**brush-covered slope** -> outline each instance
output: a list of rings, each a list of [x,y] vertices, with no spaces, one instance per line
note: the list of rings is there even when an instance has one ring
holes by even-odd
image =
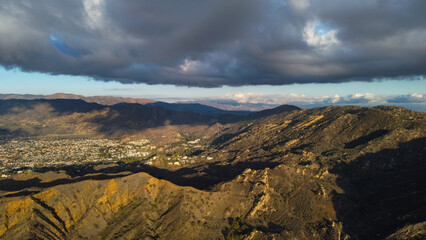
[[[381,106],[372,108],[356,107],[331,107],[307,109],[289,112],[283,112],[255,120],[229,125],[212,140],[212,154],[216,152],[217,158],[236,161],[257,161],[261,160],[274,161],[287,161],[292,160],[310,162],[321,162],[325,164],[333,164],[341,162],[349,162],[366,153],[374,153],[385,149],[396,148],[402,143],[426,136],[426,130],[425,113],[417,112],[402,108]]]
[[[175,185],[168,181],[156,179],[145,173],[95,174],[80,179],[44,181],[46,188],[25,192],[4,194],[0,201],[2,212],[0,216],[0,238],[5,239],[158,239],[214,239],[252,237],[252,239],[303,237],[307,238],[336,236],[340,234],[341,228],[339,224],[323,219],[335,219],[335,214],[331,202],[327,202],[322,195],[312,192],[310,188],[318,188],[320,184],[284,166],[279,166],[272,170],[246,170],[236,179],[219,185],[217,191],[209,191]],[[23,181],[35,181],[31,178]]]
[[[328,178],[321,191],[333,202],[337,220],[342,222],[346,233],[364,239],[379,239],[409,224],[415,224],[426,220],[426,194],[424,173],[426,172],[426,114],[395,107],[378,107],[372,108],[350,107],[329,107],[325,108],[309,109],[274,115],[261,119],[233,125],[213,141],[214,147],[209,154],[219,161],[225,161],[230,165],[235,166],[242,162],[274,162],[288,166],[294,166],[299,173],[306,174],[312,178]]]

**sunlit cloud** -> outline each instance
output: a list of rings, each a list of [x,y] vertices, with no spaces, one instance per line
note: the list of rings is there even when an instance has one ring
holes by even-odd
[[[308,45],[317,49],[320,51],[331,51],[333,48],[337,47],[341,44],[337,37],[337,30],[333,29],[328,29],[321,23],[317,21],[308,21],[304,28],[304,32],[303,39]]]
[[[426,94],[414,93],[402,95],[377,95],[370,93],[359,93],[343,96],[336,95],[324,96],[310,96],[303,94],[270,94],[272,95],[250,92],[244,93],[239,91],[239,93],[227,94],[209,99],[213,101],[230,104],[232,103],[243,104],[263,104],[268,105],[271,107],[286,104],[290,104],[305,107],[309,107],[333,105],[354,105],[367,106],[405,104],[421,104],[426,110]]]

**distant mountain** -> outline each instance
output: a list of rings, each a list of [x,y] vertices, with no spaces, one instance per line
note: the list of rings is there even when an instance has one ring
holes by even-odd
[[[211,119],[196,113],[168,110],[158,106],[147,106],[134,103],[106,106],[95,103],[89,103],[79,99],[39,99],[33,100],[12,99],[8,100],[0,100],[0,137],[4,138],[8,137],[29,136],[40,136],[52,134],[117,134],[123,131],[136,131],[160,126],[175,125],[182,125],[205,124],[211,122]]]
[[[32,95],[26,94],[22,95],[16,94],[0,94],[0,99],[6,100],[13,99],[33,100],[38,99],[79,99],[91,103],[96,103],[109,106],[120,104],[135,103],[149,106],[150,107],[155,107],[159,106],[164,108],[168,110],[179,111],[191,111],[203,115],[203,116],[216,118],[220,116],[226,114],[239,115],[246,115],[252,113],[251,111],[243,111],[225,110],[218,108],[198,103],[169,103],[142,98],[129,98],[106,96],[92,96],[88,97],[80,95],[71,94],[63,93],[57,93],[50,95]]]
[[[229,111],[197,103],[177,103],[155,102],[151,102],[153,103],[148,103],[145,105],[150,106],[160,106],[164,108],[169,110],[180,111],[191,111],[205,116],[214,117],[218,117],[225,114],[230,114],[239,116],[246,115],[247,115],[253,112],[247,111]]]
[[[33,100],[17,99],[19,96],[14,95],[2,97],[13,99],[0,100],[0,136],[6,137],[29,136],[41,136],[53,134],[117,134],[124,131],[140,130],[159,126],[178,125],[190,125],[199,124],[210,125],[216,122],[225,123],[243,121],[264,117],[279,112],[296,110],[299,108],[292,106],[284,106],[255,113],[240,111],[227,111],[195,103],[173,103],[157,102],[144,104],[121,102],[110,106],[82,100],[82,95],[56,94],[42,98],[38,98]],[[21,98],[34,98],[38,96],[21,96]],[[119,101],[118,97],[112,100]]]
[[[240,103],[233,101],[219,100],[215,100],[211,99],[213,100],[203,100],[197,101],[201,104],[221,109],[229,111],[244,111],[255,112],[273,108],[274,108],[280,105],[279,104],[275,104],[253,103]]]
[[[0,94],[0,99],[4,100],[13,99],[20,99],[29,100],[40,99],[44,97],[45,97],[45,95],[41,95],[23,94]]]
[[[134,103],[143,104],[150,103],[155,101],[143,98],[125,98],[121,97],[103,96],[92,96],[88,97],[80,95],[71,94],[63,93],[57,93],[50,95],[31,95],[27,94],[23,95],[15,94],[0,94],[0,99],[25,99],[29,100],[40,99],[80,99],[89,102],[97,103],[103,105],[112,105],[120,103]]]
[[[104,106],[96,103],[89,103],[80,99],[51,99],[53,100],[43,99],[30,100],[20,99],[11,99],[9,100],[0,100],[0,115],[15,114],[19,114],[27,111],[36,110],[40,106],[44,105],[48,105],[54,113],[61,114],[86,113],[95,110],[99,110],[105,107]],[[40,117],[47,117],[47,112],[44,112],[39,108],[40,111],[34,113]]]
[[[189,111],[185,112],[166,109],[160,106],[149,106],[138,104],[125,104],[121,105],[115,105],[108,107],[108,115],[98,117],[94,120],[103,124],[107,128],[112,129],[116,128],[121,129],[137,129],[146,128],[169,125],[178,125],[207,123],[211,121],[211,119],[194,112]]]

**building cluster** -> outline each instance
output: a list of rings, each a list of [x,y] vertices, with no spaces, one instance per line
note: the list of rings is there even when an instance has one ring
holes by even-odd
[[[0,143],[0,169],[1,177],[6,177],[14,173],[18,173],[23,171],[30,171],[35,168],[77,165],[92,163],[115,162],[133,162],[137,161],[144,164],[160,166],[181,166],[194,163],[199,161],[212,160],[211,157],[193,153],[196,151],[202,151],[204,148],[199,139],[185,142],[183,141],[173,145],[169,145],[159,146],[151,144],[150,140],[145,139],[134,141],[123,141],[119,139],[60,139],[52,140],[30,139],[28,140],[17,140],[5,141]]]
[[[148,140],[144,140],[131,142],[123,142],[119,140],[103,139],[59,139],[55,140],[11,140],[0,144],[0,166],[3,170],[10,167],[14,168],[25,167],[29,168],[49,166],[78,164],[92,162],[119,160],[129,158],[139,158],[147,156],[150,154],[151,147]]]

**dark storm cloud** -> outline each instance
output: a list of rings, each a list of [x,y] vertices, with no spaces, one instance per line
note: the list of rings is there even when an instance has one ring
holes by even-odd
[[[66,0],[60,1],[0,0],[0,64],[8,68],[18,67],[26,71],[36,71],[57,74],[82,75],[105,81],[115,80],[126,83],[170,84],[209,87],[228,85],[284,84],[321,82],[370,81],[374,79],[411,78],[426,75],[426,5],[423,0],[390,1],[272,0],[247,0],[171,1]]]

